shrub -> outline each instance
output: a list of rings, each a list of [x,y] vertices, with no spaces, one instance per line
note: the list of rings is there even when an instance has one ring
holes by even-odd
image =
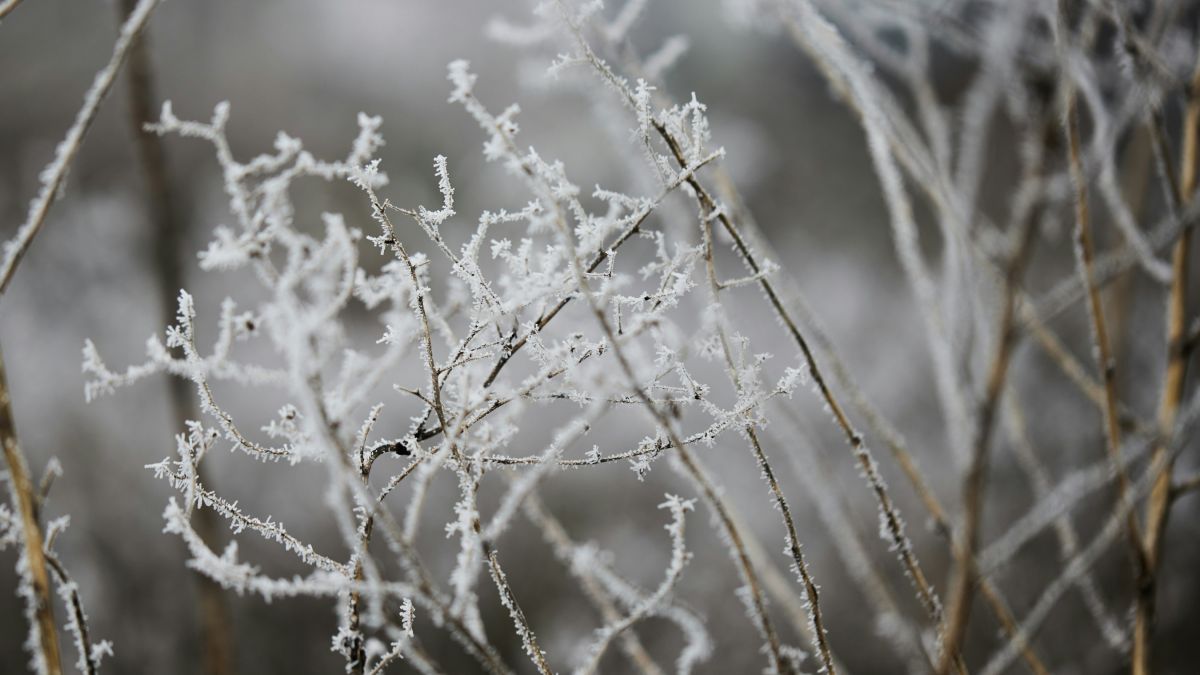
[[[1200,406],[1186,371],[1198,338],[1189,300],[1200,89],[1192,11],[1109,3],[952,3],[940,6],[788,1],[731,3],[729,35],[781,30],[801,49],[861,126],[910,302],[902,317],[919,331],[922,352],[904,365],[934,390],[937,441],[908,439],[869,386],[872,365],[845,356],[847,338],[824,329],[805,296],[814,293],[787,256],[775,253],[733,186],[701,92],[676,102],[662,81],[687,45],[671,37],[640,58],[630,33],[647,3],[631,0],[617,11],[559,0],[539,6],[526,24],[496,19],[489,33],[548,65],[549,80],[590,100],[593,120],[557,119],[577,132],[607,138],[621,173],[589,190],[578,176],[605,172],[558,159],[525,143],[521,107],[477,93],[478,72],[462,60],[448,64],[449,102],[479,125],[485,160],[505,173],[500,191],[481,185],[479,217],[459,212],[465,185],[442,154],[425,173],[437,207],[392,202],[380,117],[362,114],[344,157],[324,160],[281,131],[272,151],[244,160],[227,133],[231,107],[220,103],[206,122],[181,119],[167,102],[141,139],[145,167],[179,136],[210,145],[217,162],[232,224],[217,226],[198,263],[237,291],[209,316],[209,298],[178,292],[173,326],[147,340],[145,362],[113,370],[90,339],[82,350],[87,400],[162,374],[190,384],[199,408],[179,429],[173,454],[147,467],[177,493],[166,504],[164,530],[185,542],[192,568],[224,590],[267,600],[310,595],[337,608],[331,646],[351,673],[377,673],[402,661],[423,673],[443,672],[456,649],[482,672],[630,669],[659,674],[669,644],[675,671],[703,669],[737,622],[757,636],[735,648],[761,654],[767,672],[842,671],[860,661],[855,644],[869,639],[896,670],[1000,673],[1022,664],[1035,673],[1112,653],[1148,674],[1159,603],[1169,578],[1162,562],[1169,512],[1198,483],[1181,468]],[[39,524],[40,497],[24,469],[7,407],[3,423],[14,504],[0,511],[1,542],[16,546],[34,670],[55,673],[59,667],[48,593],[52,579],[68,607],[81,670],[94,672],[110,643],[92,644],[75,586],[50,546],[64,523]],[[311,464],[324,471],[324,504],[341,541],[319,541],[239,503],[205,467],[214,450],[227,449],[280,475]],[[39,231],[85,134],[157,2],[144,0],[130,10],[122,33],[5,255],[4,285]],[[574,654],[550,648],[548,616],[564,607],[511,580],[513,571],[549,553],[602,621],[573,633]],[[564,508],[664,524],[668,536],[611,554],[585,539],[543,494],[571,473],[595,483]],[[1131,319],[1110,289],[1134,280],[1139,301],[1167,303],[1164,335],[1141,335],[1131,349],[1154,352],[1163,373],[1124,369],[1117,335]],[[700,566],[735,578],[741,611],[705,618],[689,601],[683,581]],[[663,463],[677,477],[655,513],[642,513],[605,492],[647,478]],[[733,462],[755,466],[764,481],[757,503],[725,490],[713,467]],[[1039,389],[1073,387],[1095,410],[1056,424]],[[689,514],[700,502],[727,560],[697,554]],[[1088,625],[1042,630],[1070,594]],[[347,213],[319,212],[305,197],[348,187]],[[237,543],[255,535],[290,555],[295,574],[275,556],[246,555]],[[622,570],[647,554],[665,563],[650,587]],[[856,468],[858,491],[840,495],[824,462]],[[882,543],[859,536],[854,503],[870,504]],[[1053,433],[1077,439],[1081,451],[1059,461],[1044,454]],[[214,651],[236,637],[214,612],[206,639]],[[819,540],[821,561],[842,560],[837,587],[808,559]],[[430,522],[443,524],[454,555],[428,550]],[[1087,318],[1082,340],[1057,335],[1072,311]],[[933,526],[911,539],[902,512],[914,509]],[[1023,514],[994,504],[1024,490],[1034,498]],[[1105,582],[1093,568],[1110,557],[1124,582]],[[950,88],[940,73],[955,65],[970,71],[965,83]],[[671,623],[682,638],[642,627],[653,616]],[[225,521],[234,541],[218,547],[211,521]],[[968,633],[986,611],[999,634]],[[1150,405],[1134,396],[1142,382],[1159,393]],[[844,449],[800,457],[808,443]],[[866,609],[856,607],[843,586],[859,586]],[[1056,550],[1025,555],[1050,534]],[[254,412],[265,404],[279,411],[265,424]],[[295,489],[288,497],[309,505],[317,496]],[[769,504],[777,516],[742,519]],[[453,485],[451,503],[438,498],[438,485]],[[517,639],[528,664],[505,651]],[[1044,636],[1074,635],[1069,647]]]

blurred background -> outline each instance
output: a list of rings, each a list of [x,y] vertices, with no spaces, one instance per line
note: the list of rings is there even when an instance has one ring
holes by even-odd
[[[181,542],[161,532],[169,488],[143,467],[174,453],[175,423],[162,377],[85,404],[80,349],[91,338],[113,368],[142,361],[145,338],[165,328],[161,284],[123,76],[95,124],[44,229],[0,303],[0,334],[21,442],[37,477],[53,456],[64,466],[50,493],[49,515],[71,514],[71,526],[56,545],[82,590],[94,635],[116,643],[110,672],[200,673],[195,584]],[[302,139],[317,156],[342,156],[356,132],[357,112],[382,115],[389,199],[398,204],[435,204],[432,156],[447,155],[465,228],[494,203],[508,204],[498,167],[484,164],[478,127],[459,107],[447,103],[446,63],[466,57],[480,77],[480,96],[495,109],[520,101],[522,138],[546,156],[562,158],[580,185],[617,184],[624,169],[596,126],[586,94],[540,76],[547,62],[488,39],[485,28],[497,13],[523,23],[529,12],[522,3],[275,0],[170,0],[157,11],[147,32],[158,100],[170,100],[181,119],[208,119],[216,102],[231,102],[230,141],[241,159],[269,150],[277,130]],[[896,260],[888,220],[857,120],[834,96],[812,63],[783,34],[752,32],[726,21],[719,1],[652,2],[631,36],[645,54],[672,35],[685,35],[691,48],[666,78],[667,92],[679,101],[694,93],[708,105],[715,144],[727,148],[727,168],[782,264],[796,279],[863,390],[902,432],[940,498],[956,512],[958,492],[919,318]],[[10,239],[95,73],[109,56],[120,18],[113,1],[26,0],[0,26],[0,239]],[[842,495],[854,525],[910,618],[920,616],[906,581],[877,533],[877,514],[850,456],[813,395],[801,390],[794,401],[802,433],[781,432],[771,451],[783,478],[822,597],[833,645],[853,672],[900,672],[884,650],[872,651],[873,611],[840,558],[815,509],[813,487],[794,473],[807,472],[832,495]],[[648,587],[656,585],[669,552],[657,506],[664,492],[687,491],[664,467],[639,482],[623,466],[557,475],[544,487],[545,500],[576,536],[614,552],[618,570]],[[337,621],[331,602],[230,597],[237,672],[339,672],[342,658],[328,649]],[[1036,349],[1020,346],[1012,378],[1026,396],[1031,436],[1055,480],[1103,457],[1100,414]],[[272,514],[319,549],[341,547],[320,488],[327,474],[319,467],[267,467],[221,451],[208,460],[213,484],[258,514]],[[706,618],[718,650],[701,673],[756,673],[764,660],[733,591],[737,578],[702,508],[689,526],[689,546],[697,550],[678,594]],[[595,616],[535,534],[519,527],[505,539],[506,570],[547,651],[567,663],[596,625]],[[1200,551],[1199,498],[1181,500],[1169,525],[1158,638],[1161,672],[1185,673],[1195,664]],[[1123,401],[1146,417],[1153,415],[1163,365],[1162,290],[1135,272],[1129,275],[1118,342]],[[209,145],[170,137],[165,146],[187,251],[199,251],[229,214]],[[1037,639],[1038,650],[1057,672],[1104,673],[1122,670],[1123,658],[1105,647],[1074,594],[1067,594]],[[745,520],[773,554],[783,545],[778,520],[742,441],[732,433],[704,457]],[[1018,618],[1061,570],[1055,538],[1046,532],[996,577]],[[983,541],[989,541],[1034,503],[1005,443],[997,443]],[[927,572],[940,587],[951,558],[892,461],[880,460]],[[24,626],[10,549],[0,554],[0,673],[22,672]],[[1016,163],[1000,119],[981,203],[1004,223]],[[1029,283],[1044,289],[1073,270],[1068,228],[1045,228]],[[738,304],[739,324],[761,351],[792,352],[756,290]],[[1096,578],[1118,617],[1126,617],[1132,599],[1127,556],[1116,546],[1096,566]],[[440,536],[455,494],[448,480],[430,505],[425,539],[431,567],[449,571],[456,545]],[[180,277],[209,316],[241,281],[201,272],[191,256]],[[297,200],[338,212],[369,232],[368,205],[356,191],[319,188]],[[934,83],[950,115],[971,66],[948,54],[935,54]],[[1051,325],[1077,357],[1090,365],[1085,312],[1075,307]],[[282,402],[230,387],[225,406],[265,424]],[[652,618],[638,632],[665,665],[682,644],[675,627]],[[1115,497],[1102,488],[1074,511],[1083,542],[1096,532]],[[272,547],[243,536],[242,554],[283,576],[301,570]],[[977,609],[968,644],[982,653],[998,629],[986,612]],[[519,668],[526,665],[515,636],[496,628],[489,634]],[[919,212],[927,253],[938,254],[936,226]],[[778,602],[775,607],[788,642],[802,644]],[[450,655],[451,672],[473,672],[474,662]],[[1101,246],[1120,242],[1101,219]],[[433,652],[457,653],[454,643],[433,641]],[[621,672],[625,662],[610,655],[606,672]],[[1181,472],[1196,465],[1194,452],[1184,452]],[[488,625],[505,625],[497,603]]]

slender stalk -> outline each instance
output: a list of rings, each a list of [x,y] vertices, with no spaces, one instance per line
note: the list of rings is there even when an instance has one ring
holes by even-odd
[[[810,309],[794,287],[790,287],[789,305],[795,306],[801,323],[805,324],[814,344],[826,360],[831,371],[871,430],[879,436],[903,472],[928,513],[934,531],[947,538],[952,556],[960,558],[960,550],[946,510],[920,471],[902,436],[866,398],[855,384],[844,361],[840,357],[832,340],[822,329]],[[990,578],[979,576],[978,581],[982,595],[1005,634],[1016,646],[1030,671],[1036,674],[1047,673],[1047,669],[1030,645],[1019,633],[1016,620]],[[749,214],[744,212],[739,220],[753,232],[757,228]],[[879,504],[885,512],[892,507],[890,500]],[[1013,289],[1020,299],[1024,296],[1019,289]],[[1028,217],[1031,223],[1037,219],[1032,213]],[[1028,309],[1028,305],[1018,303],[1018,308]],[[972,566],[979,563],[972,556]],[[740,201],[733,190],[735,203]],[[882,500],[887,494],[876,496]]]
[[[111,89],[136,37],[145,27],[159,0],[140,0],[122,26],[109,61],[99,72],[91,88],[86,92],[84,102],[64,139],[57,148],[55,158],[44,170],[40,191],[31,203],[26,220],[18,229],[15,237],[4,245],[3,259],[0,263],[0,296],[5,292],[20,262],[44,224],[51,205],[62,189],[69,170],[95,118],[101,104]]]
[[[25,556],[33,589],[34,614],[39,641],[40,655],[48,675],[62,675],[62,666],[57,631],[54,619],[49,577],[43,547],[43,534],[38,520],[35,487],[31,481],[26,462],[19,446],[11,405],[11,395],[7,383],[3,359],[0,355],[0,440],[10,476],[10,487],[22,524],[22,538],[25,550]]]
[[[1174,483],[1172,487],[1172,500],[1177,499],[1188,493],[1196,491],[1200,488],[1200,474],[1195,474]]]
[[[2,20],[20,4],[22,0],[7,0],[0,5],[0,20]]]
[[[804,590],[806,601],[811,609],[810,637],[817,650],[825,672],[833,675],[837,672],[820,610],[819,593],[802,552],[791,511],[771,465],[761,445],[756,428],[752,425],[747,425],[743,429],[756,461],[766,479],[777,508],[781,512],[786,530],[786,547]],[[701,223],[707,273],[712,301],[719,311],[717,330],[728,375],[733,386],[740,391],[743,385],[737,374],[738,370],[729,344],[721,295],[722,287],[717,276],[714,260],[710,213],[705,213]]]
[[[1132,672],[1136,675],[1149,675],[1152,671],[1152,639],[1155,617],[1158,579],[1157,572],[1161,561],[1163,540],[1171,501],[1172,461],[1165,443],[1160,443],[1153,452],[1152,459],[1161,463],[1161,471],[1155,478],[1148,499],[1142,552],[1144,565],[1140,568],[1137,589]],[[1183,397],[1188,358],[1185,343],[1187,328],[1187,293],[1192,232],[1190,228],[1182,233],[1172,252],[1172,278],[1167,310],[1167,365],[1158,414],[1159,432],[1167,436],[1174,427]],[[1200,63],[1193,73],[1184,123],[1180,178],[1175,192],[1180,206],[1189,203],[1197,181],[1197,158],[1200,133]]]
[[[1067,158],[1074,191],[1075,227],[1075,247],[1078,271],[1084,286],[1094,349],[1104,391],[1103,412],[1107,450],[1117,472],[1118,504],[1125,504],[1130,498],[1130,480],[1121,458],[1121,436],[1115,378],[1116,368],[1111,348],[1099,286],[1096,282],[1094,243],[1088,203],[1088,192],[1082,163],[1079,119],[1074,82],[1068,64],[1068,31],[1063,0],[1058,0],[1054,28],[1061,69],[1061,94],[1063,98],[1063,132],[1067,146]],[[1141,543],[1137,517],[1134,509],[1123,509],[1126,513],[1126,529],[1133,558],[1135,576],[1140,579],[1146,566],[1145,552]]]
[[[576,545],[569,537],[561,522],[550,513],[535,492],[529,495],[522,503],[522,509],[528,519],[533,523],[559,559],[580,583],[582,591],[604,619],[605,624],[614,624],[622,618],[612,597],[589,570],[572,564],[571,556]],[[633,629],[621,631],[618,638],[620,647],[630,661],[642,675],[663,675],[662,671],[649,654]]]
[[[935,624],[940,625],[943,619],[941,604],[931,584],[925,575],[916,556],[903,532],[903,522],[884,484],[878,475],[878,470],[863,437],[854,427],[840,402],[834,395],[809,343],[767,276],[762,274],[762,267],[737,225],[723,210],[718,208],[715,199],[695,177],[691,176],[687,181],[703,213],[713,213],[725,231],[733,240],[736,251],[753,274],[758,276],[758,284],[799,350],[821,397],[828,407],[868,480],[881,510],[890,539],[897,547],[900,560],[922,604]],[[665,126],[656,123],[655,128],[669,148],[680,166],[686,166],[686,161],[680,144]]]
[[[77,647],[81,651],[79,663],[83,665],[85,675],[96,675],[99,669],[97,659],[93,658],[91,647],[90,632],[78,589],[65,567],[53,554],[46,552],[45,558],[49,568],[55,575],[60,588],[66,585],[70,585],[70,590],[66,604],[78,633],[77,638],[78,642]]]
[[[961,538],[956,547],[957,564],[950,597],[949,611],[937,671],[944,674],[949,670],[953,656],[959,648],[968,624],[976,573],[973,559],[978,543],[984,500],[985,477],[993,429],[1004,389],[1013,349],[1018,334],[1015,318],[1016,293],[1032,250],[1034,218],[1030,217],[1021,222],[1017,234],[1017,246],[1005,273],[1002,306],[995,346],[982,399],[976,416],[972,456],[963,480],[964,523]]]

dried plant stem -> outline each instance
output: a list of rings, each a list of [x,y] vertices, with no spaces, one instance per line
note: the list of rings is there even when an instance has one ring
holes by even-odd
[[[761,584],[753,566],[741,532],[715,485],[689,450],[674,439],[675,455],[684,469],[688,478],[700,489],[702,497],[720,523],[723,531],[729,540],[736,563],[749,591],[752,608],[759,622],[759,628],[765,637],[773,666],[778,673],[791,673],[792,669],[784,657],[777,633],[767,611]]]
[[[762,273],[762,267],[737,226],[694,175],[689,175],[686,180],[700,206],[702,213],[714,214],[715,218],[734,242],[735,248],[767,297],[774,311],[783,323],[801,353],[820,394],[846,438],[863,470],[870,479],[873,491],[884,515],[890,538],[897,545],[901,562],[922,603],[936,624],[941,624],[941,606],[903,532],[902,521],[874,467],[874,461],[861,436],[853,427],[842,406],[834,396],[818,364],[810,346],[782,301],[770,279]],[[687,162],[680,143],[665,126],[656,120],[652,120],[653,127],[668,147],[680,167],[687,167]],[[581,44],[594,64],[611,79],[616,79],[581,39]]]
[[[1121,437],[1115,374],[1115,364],[1108,334],[1100,291],[1094,280],[1094,245],[1085,185],[1079,155],[1079,130],[1078,112],[1074,103],[1074,96],[1070,95],[1067,103],[1066,124],[1069,157],[1076,188],[1075,206],[1076,214],[1076,242],[1078,254],[1081,259],[1081,270],[1087,286],[1087,300],[1098,365],[1101,371],[1104,390],[1104,414],[1106,438],[1110,453],[1119,466]],[[1118,488],[1123,496],[1129,492],[1129,478],[1123,467],[1118,470]],[[1138,532],[1137,518],[1130,512],[1128,527],[1132,537]]]
[[[743,535],[743,541],[750,561],[754,568],[760,575],[763,587],[774,602],[778,603],[788,622],[796,632],[815,645],[815,640],[812,633],[812,622],[809,618],[804,596],[795,593],[793,578],[782,570],[775,562],[775,550],[767,551],[762,542],[746,524],[745,519],[736,511],[730,508],[730,515],[735,525]],[[844,673],[848,670],[831,648],[831,656],[838,671]]]
[[[1087,186],[1082,164],[1079,119],[1074,84],[1068,71],[1067,52],[1068,31],[1063,0],[1058,1],[1055,19],[1055,38],[1062,70],[1061,93],[1063,100],[1063,132],[1066,140],[1068,165],[1074,190],[1075,226],[1075,250],[1078,263],[1077,267],[1084,287],[1095,354],[1105,394],[1103,412],[1107,450],[1117,472],[1118,503],[1123,505],[1130,500],[1130,480],[1121,458],[1121,433],[1119,423],[1115,376],[1115,366],[1106,325],[1100,290],[1096,282],[1094,244],[1089,211]],[[1147,565],[1135,510],[1129,507],[1126,511],[1126,530],[1133,558],[1135,576],[1140,580]]]
[[[538,530],[560,560],[580,582],[581,589],[601,615],[607,625],[621,620],[622,616],[612,597],[592,575],[572,564],[571,553],[575,545],[560,521],[548,512],[537,493],[532,493],[522,502],[522,510]],[[630,661],[643,675],[663,675],[662,671],[649,655],[635,631],[631,629],[621,632],[618,637],[619,645]]]
[[[735,248],[763,291],[776,314],[784,324],[802,354],[820,394],[846,437],[870,483],[880,505],[890,537],[898,550],[900,559],[924,606],[937,626],[942,624],[941,604],[920,567],[904,533],[902,522],[878,473],[873,459],[860,434],[854,429],[841,405],[833,395],[809,345],[787,309],[736,225],[692,173],[686,181],[704,214],[712,214],[734,241]],[[587,59],[596,69],[602,78],[620,91],[630,105],[637,108],[632,92],[604,61],[598,58],[577,27],[571,25],[579,46]],[[680,167],[687,167],[686,157],[679,142],[660,120],[651,118],[650,123],[667,146]]]
[[[1046,355],[1088,399],[1093,402],[1102,414],[1107,401],[1104,386],[1088,373],[1085,366],[1069,352],[1062,342],[1037,316],[1033,307],[1026,303],[1022,303],[1020,313],[1026,329]]]
[[[773,424],[764,431],[782,444],[784,437],[808,448],[807,457],[795,452],[787,453],[793,473],[832,540],[847,572],[856,583],[864,597],[870,602],[878,623],[898,622],[903,615],[898,602],[874,558],[869,554],[865,535],[851,517],[853,509],[845,492],[838,489],[833,470],[802,421],[800,414],[793,406],[776,405],[787,428],[781,432]],[[933,658],[919,636],[917,626],[898,625],[885,632],[885,638],[906,661],[909,673],[927,673],[934,667]]]
[[[7,0],[0,5],[0,20],[2,20],[20,4],[22,0]]]
[[[959,549],[945,509],[921,473],[902,436],[866,398],[855,384],[844,361],[840,357],[833,342],[819,325],[811,310],[793,286],[788,304],[794,304],[803,323],[812,337],[814,343],[826,358],[833,374],[850,397],[852,403],[867,422],[869,428],[879,436],[903,472],[931,518],[934,529],[948,538],[953,557],[959,558]],[[1027,641],[1020,636],[1015,618],[991,580],[980,576],[978,581],[982,595],[1007,637],[1015,642],[1030,671],[1036,673],[1047,673],[1046,668]],[[754,232],[756,227],[747,213],[740,220]],[[889,502],[879,501],[884,512],[892,507]],[[978,562],[972,558],[972,566]],[[792,412],[784,406],[785,411]]]
[[[1157,574],[1162,554],[1162,542],[1171,503],[1172,461],[1165,443],[1158,443],[1151,458],[1162,467],[1156,476],[1147,502],[1144,538],[1142,542],[1143,566],[1139,568],[1137,589],[1132,672],[1136,675],[1149,675],[1152,671],[1152,639],[1156,608]],[[1172,277],[1167,310],[1167,365],[1158,415],[1160,433],[1169,435],[1174,426],[1183,397],[1187,363],[1187,356],[1184,346],[1187,329],[1187,292],[1192,231],[1189,227],[1180,235],[1172,254]],[[1178,205],[1183,206],[1189,202],[1197,181],[1197,157],[1200,132],[1200,63],[1193,73],[1184,123],[1180,178],[1174,192]]]
[[[862,469],[867,476],[885,519],[890,538],[897,546],[901,562],[921,601],[934,623],[940,625],[942,619],[940,602],[922,569],[903,532],[902,520],[877,472],[874,462],[861,434],[853,427],[844,409],[834,395],[818,363],[810,345],[781,299],[770,279],[762,273],[762,267],[738,227],[724,211],[697,178],[690,176],[687,180],[703,213],[715,214],[715,218],[734,241],[735,249],[753,275],[758,276],[758,284],[800,351],[823,401],[828,405],[836,423],[844,435]],[[686,160],[679,143],[665,126],[656,123],[655,128],[669,148],[680,166],[686,166]]]
[[[484,539],[485,555],[490,573],[494,583],[501,594],[502,602],[509,610],[510,614],[522,635],[527,641],[527,651],[531,659],[541,675],[551,675],[552,671],[547,663],[543,652],[538,645],[536,638],[515,596],[499,563],[497,553]]]
[[[10,488],[13,493],[13,500],[21,518],[24,553],[33,592],[34,614],[37,624],[35,628],[39,639],[40,656],[48,675],[61,675],[62,669],[59,642],[54,618],[47,563],[43,548],[43,533],[38,521],[36,493],[23,454],[20,450],[11,405],[11,397],[2,356],[0,356],[0,439],[9,473]]]
[[[1171,499],[1175,500],[1186,494],[1200,489],[1200,474],[1196,474],[1185,478],[1173,483]]]
[[[704,213],[713,213],[733,240],[737,251],[751,272],[758,277],[758,283],[803,355],[819,391],[854,451],[861,467],[867,475],[878,478],[870,452],[829,387],[805,338],[768,277],[761,274],[761,267],[738,227],[724,210],[716,208],[716,201],[693,174],[686,179]],[[942,620],[940,604],[910,547],[906,545],[900,518],[881,480],[871,480],[872,485],[893,541],[902,542],[897,544],[901,561],[923,604],[936,624],[940,625]],[[982,593],[1008,637],[1015,640],[1023,658],[1033,673],[1048,672],[1027,641],[1019,638],[1015,619],[992,583],[986,579],[980,579]],[[900,445],[889,443],[894,455],[942,531],[950,531],[945,512],[921,476],[910,456]],[[655,128],[669,148],[680,166],[687,166],[680,144],[664,126],[655,123]],[[955,659],[955,666],[961,673],[966,671],[959,657]],[[959,550],[951,539],[951,544],[957,558]]]
[[[77,586],[75,586],[65,567],[53,554],[47,552],[45,556],[49,568],[54,574],[60,587],[69,585],[71,589],[66,604],[72,616],[72,620],[78,631],[78,648],[82,650],[80,662],[84,667],[84,675],[96,675],[99,669],[97,661],[90,652],[91,648],[90,632]]]
[[[813,580],[802,552],[791,511],[770,463],[763,450],[754,425],[746,425],[744,432],[756,461],[766,479],[773,498],[782,515],[786,531],[786,545],[796,572],[800,578],[811,615],[810,636],[818,651],[825,672],[834,675],[837,671],[829,645],[826,631],[820,609],[819,592]],[[710,211],[702,214],[701,223],[707,274],[712,299],[719,312],[717,330],[728,375],[734,388],[741,391],[742,385],[737,375],[738,368],[729,345],[721,296],[722,287],[717,277],[713,252]]]
[[[977,546],[984,502],[983,491],[992,434],[1005,383],[1017,332],[1014,319],[1016,291],[1032,249],[1033,235],[1033,218],[1021,222],[1017,234],[1017,246],[1005,274],[1001,315],[994,350],[982,399],[976,418],[972,454],[963,482],[964,521],[962,534],[957,546],[955,581],[951,586],[949,610],[937,672],[946,674],[965,633],[970,614],[971,599],[976,573],[973,559]]]
[[[64,139],[57,148],[55,158],[46,168],[42,175],[41,188],[30,206],[26,220],[18,229],[14,239],[6,243],[0,253],[0,296],[4,293],[25,253],[44,224],[52,203],[62,188],[70,167],[80,148],[84,139],[94,120],[101,104],[111,89],[137,35],[143,30],[159,0],[140,0],[121,28],[108,64],[98,74]]]

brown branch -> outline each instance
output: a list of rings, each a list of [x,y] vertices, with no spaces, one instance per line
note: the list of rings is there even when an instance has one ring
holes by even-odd
[[[35,491],[24,457],[20,450],[11,407],[11,397],[7,382],[3,359],[0,355],[0,440],[10,476],[10,488],[22,522],[22,539],[24,543],[26,561],[33,592],[34,614],[39,641],[40,654],[49,675],[61,675],[62,670],[59,643],[54,619],[49,577],[43,547],[43,535],[38,519]]]
[[[22,0],[8,0],[0,5],[0,20],[2,20],[20,4]]]
[[[973,559],[978,544],[979,530],[984,503],[983,496],[987,463],[996,416],[1002,397],[1017,333],[1015,322],[1016,292],[1032,250],[1034,217],[1022,221],[1017,232],[1017,247],[1012,256],[1005,274],[1002,307],[997,337],[982,401],[976,416],[973,451],[963,482],[964,522],[962,536],[956,547],[957,565],[950,598],[949,610],[937,672],[947,673],[964,636],[968,624],[973,590],[977,573]],[[990,595],[995,591],[990,589],[986,592]]]
[[[1190,492],[1200,490],[1200,473],[1198,473],[1177,481],[1172,485],[1171,492],[1171,499],[1174,500],[1179,498]]]
[[[1156,611],[1157,571],[1162,555],[1162,545],[1172,496],[1171,477],[1173,463],[1165,443],[1158,443],[1152,455],[1152,461],[1161,462],[1161,471],[1155,477],[1146,508],[1146,528],[1142,544],[1143,566],[1139,568],[1137,589],[1132,672],[1136,675],[1150,675],[1152,666],[1152,638]],[[1192,232],[1190,228],[1182,233],[1172,252],[1173,275],[1167,309],[1167,365],[1158,414],[1160,433],[1166,436],[1174,426],[1182,399],[1186,376],[1187,360],[1184,349],[1187,330],[1187,290]],[[1197,157],[1200,132],[1200,62],[1193,73],[1184,123],[1180,176],[1174,193],[1177,206],[1186,205],[1197,184]]]
[[[1058,0],[1055,21],[1055,36],[1062,68],[1063,132],[1067,145],[1067,158],[1074,191],[1075,225],[1075,244],[1078,271],[1084,287],[1094,348],[1105,396],[1103,410],[1107,451],[1116,471],[1117,479],[1118,505],[1124,506],[1131,498],[1131,483],[1121,458],[1121,432],[1119,423],[1115,376],[1115,364],[1110,344],[1099,287],[1096,281],[1094,244],[1088,204],[1088,194],[1082,165],[1079,120],[1074,83],[1067,69],[1067,32],[1065,0]],[[1126,527],[1136,576],[1141,579],[1146,563],[1144,551],[1140,539],[1138,520],[1134,509],[1121,509],[1127,512]]]
[[[1076,388],[1103,414],[1106,406],[1106,391],[1104,386],[1086,371],[1085,367],[1067,348],[1038,315],[1036,310],[1025,295],[1021,294],[1021,301],[1018,307],[1019,320],[1024,323],[1024,327],[1042,350]],[[1149,427],[1126,405],[1117,401],[1117,421],[1120,429],[1137,432],[1148,431]]]
[[[45,557],[50,570],[54,572],[60,587],[70,585],[69,597],[66,604],[73,617],[73,621],[78,629],[78,638],[79,642],[77,646],[80,651],[80,661],[85,667],[85,675],[95,675],[98,671],[98,661],[91,652],[90,632],[77,586],[73,582],[64,565],[51,552],[46,552]]]

